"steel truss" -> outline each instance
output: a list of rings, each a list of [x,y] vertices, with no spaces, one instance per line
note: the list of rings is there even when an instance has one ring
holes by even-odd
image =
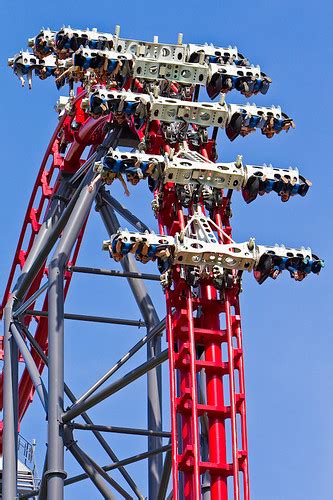
[[[40,170],[29,206],[3,302],[6,327],[4,345],[6,370],[15,373],[13,378],[9,375],[1,388],[4,407],[4,422],[3,451],[5,462],[3,478],[3,497],[14,498],[16,494],[16,477],[14,464],[17,460],[13,443],[17,440],[17,424],[23,417],[35,391],[41,399],[48,418],[48,444],[47,467],[43,474],[42,491],[47,481],[47,498],[60,498],[66,476],[63,460],[63,451],[65,444],[84,469],[88,477],[92,477],[92,468],[97,467],[87,455],[75,445],[69,446],[69,433],[58,420],[59,411],[64,412],[64,408],[59,407],[58,401],[63,401],[65,392],[73,404],[78,402],[63,380],[63,354],[64,319],[69,319],[147,327],[147,333],[108,373],[106,377],[92,388],[91,393],[113,374],[143,346],[147,345],[147,362],[114,387],[115,392],[140,376],[147,374],[149,400],[147,430],[141,429],[136,433],[148,436],[148,452],[121,462],[85,412],[80,412],[86,422],[87,429],[92,431],[128,484],[131,494],[125,491],[121,486],[99,469],[100,477],[94,483],[106,498],[114,498],[110,488],[104,484],[106,480],[123,498],[145,498],[125,469],[126,464],[145,459],[149,460],[151,496],[156,498],[163,466],[162,456],[171,446],[162,446],[162,438],[171,436],[161,429],[161,376],[160,363],[167,359],[167,353],[160,354],[160,337],[165,327],[165,321],[160,321],[142,279],[156,279],[155,275],[146,275],[139,272],[132,256],[122,262],[123,273],[104,271],[104,274],[126,277],[145,321],[70,314],[63,313],[63,303],[73,273],[83,271],[75,265],[87,217],[96,197],[98,210],[109,234],[115,232],[119,224],[110,203],[111,197],[97,185],[92,193],[89,188],[93,174],[91,167],[93,162],[104,150],[93,152],[91,158],[84,163],[79,158],[90,141],[90,133],[99,126],[92,119],[88,120],[86,142],[74,144],[68,155],[60,160],[59,149],[59,135],[66,118],[62,118],[52,138]],[[78,156],[79,166],[84,165],[81,176],[62,174],[63,165],[71,154]],[[105,147],[117,145],[122,129],[115,129],[106,138]],[[26,367],[18,385],[17,379],[18,355],[17,344]],[[35,311],[29,308],[47,290],[42,311]],[[35,335],[31,335],[28,329],[32,317],[38,317],[38,325]],[[59,174],[53,187],[45,185],[46,179],[51,178],[54,169],[59,169]],[[32,229],[28,248],[25,253],[20,246],[30,228]],[[46,364],[48,368],[48,391],[44,386],[40,376]],[[17,267],[22,270],[11,294],[8,293]],[[62,237],[47,268],[45,264],[61,233]],[[50,154],[53,160],[50,170],[44,169]],[[39,185],[43,186],[42,196],[39,201],[36,197]],[[40,219],[44,203],[48,203],[44,220]],[[41,286],[43,275],[48,275],[48,282]],[[135,430],[123,429],[124,433],[135,434]],[[73,484],[74,480],[67,480],[66,484]],[[46,335],[52,329],[54,335]],[[31,351],[26,343],[28,339]],[[18,406],[18,412],[13,411]]]
[[[126,246],[123,241],[110,240],[110,253],[121,265],[122,271],[77,266],[77,260],[88,217],[94,205],[108,233],[113,239],[120,227],[116,212],[140,233],[151,231],[139,218],[121,205],[104,187],[125,173],[132,184],[149,177],[154,195],[153,205],[161,237],[173,237],[179,242],[195,215],[202,214],[212,244],[234,245],[230,222],[232,189],[241,190],[248,204],[259,195],[275,190],[284,202],[296,194],[305,195],[311,183],[298,175],[298,169],[287,170],[243,165],[240,156],[233,164],[214,164],[217,129],[225,127],[229,139],[248,134],[258,128],[269,138],[294,124],[280,109],[225,104],[224,98],[218,103],[198,103],[201,70],[205,71],[208,95],[214,97],[234,88],[246,95],[267,91],[271,79],[251,66],[236,50],[183,44],[180,36],[177,44],[164,45],[144,42],[129,56],[131,41],[119,38],[119,30],[113,35],[64,28],[58,33],[45,30],[30,42],[39,58],[22,53],[9,61],[22,82],[27,74],[30,83],[32,70],[42,78],[48,72],[71,85],[70,99],[57,105],[60,119],[43,159],[27,210],[2,304],[4,323],[4,370],[0,387],[0,401],[4,411],[2,443],[3,461],[2,497],[6,500],[17,498],[17,443],[19,426],[36,392],[47,417],[48,435],[41,487],[18,497],[60,500],[64,498],[64,487],[89,478],[104,498],[147,498],[125,467],[140,460],[148,461],[148,499],[166,499],[172,475],[172,499],[177,500],[250,500],[243,348],[239,295],[241,287],[241,272],[224,264],[212,269],[206,260],[203,267],[173,262],[165,247],[151,257],[149,246],[144,247],[141,240]],[[64,380],[64,349],[65,319],[146,328],[144,336],[79,397],[75,396]],[[126,278],[143,320],[65,313],[64,303],[74,273],[84,273]],[[142,376],[147,376],[147,428],[123,427],[92,421],[87,412]],[[323,263],[307,249],[295,251],[262,247],[268,251],[251,264],[260,283],[286,269],[299,281],[311,272],[319,273]],[[166,317],[160,319],[143,280],[159,281],[158,275],[140,272],[132,253],[136,253],[137,261],[157,260],[165,293]],[[116,433],[147,436],[147,451],[120,460],[103,434]],[[101,466],[77,443],[77,431],[91,431],[112,462]],[[162,428],[162,362],[169,362],[171,431]],[[147,350],[147,360],[116,379],[115,373],[144,346]],[[64,460],[65,447],[81,466],[83,474],[67,478]],[[168,65],[173,68],[174,82],[164,80]],[[118,469],[124,481],[120,484],[108,473]],[[161,337],[165,329],[169,349],[161,350]],[[150,73],[158,67],[157,85],[152,87]],[[124,153],[122,165],[118,146],[138,150]],[[41,375],[47,366],[48,383],[46,388]],[[33,317],[38,321],[35,333],[30,332]],[[163,54],[171,54],[169,64],[160,60]],[[42,309],[35,309],[39,297],[44,297]],[[82,83],[74,98],[73,87],[77,81]],[[24,363],[23,375],[18,377],[20,361]],[[99,54],[89,49],[101,43]],[[65,410],[64,397],[70,400],[71,406]],[[24,57],[29,58],[29,66],[22,66]],[[118,55],[112,50],[114,42],[118,44]],[[254,241],[249,241],[248,250],[254,250]],[[213,127],[212,137],[208,139],[208,127]],[[85,48],[77,48],[77,36]],[[186,189],[189,172],[192,184]],[[228,173],[222,179],[219,169]],[[178,97],[169,100],[168,92]],[[193,248],[200,248],[199,238]],[[156,56],[158,66],[150,60]]]

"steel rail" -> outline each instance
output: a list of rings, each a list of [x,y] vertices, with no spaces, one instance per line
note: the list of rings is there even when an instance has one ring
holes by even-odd
[[[17,318],[18,317],[26,311],[35,301],[41,294],[47,290],[48,286],[48,281],[47,281],[19,307],[13,312],[13,318]]]
[[[165,320],[162,320],[159,324],[154,327],[150,332],[141,339],[123,356],[118,360],[116,364],[111,367],[102,377],[81,396],[77,399],[76,404],[79,404],[84,401],[90,396],[128,361],[130,358],[157,335],[159,335],[165,328]]]
[[[73,422],[69,425],[74,429],[79,430],[84,430],[88,431],[97,430],[101,432],[116,433],[132,435],[149,436],[156,436],[164,438],[170,438],[172,432],[162,431],[161,432],[148,429],[141,429],[115,426],[97,425],[82,424],[77,422]]]
[[[158,366],[154,369],[149,371],[147,375],[147,392],[148,396],[147,405],[147,428],[162,431],[162,376],[161,367]],[[160,321],[153,303],[148,293],[144,284],[141,280],[134,280],[128,277],[128,282],[143,317],[147,325],[147,333],[149,334]],[[97,208],[100,212],[104,224],[109,234],[115,233],[118,229],[120,225],[118,220],[110,203],[113,200],[109,193],[102,189],[97,199]],[[156,498],[161,480],[163,464],[161,455],[153,456],[148,459],[148,494],[150,498]],[[147,344],[147,360],[152,359],[161,352],[161,336],[154,336]],[[133,255],[127,255],[120,261],[123,271],[128,272],[137,272],[137,267]],[[158,448],[162,446],[162,442],[160,438],[152,436],[148,438],[148,449],[150,450]]]
[[[166,349],[159,354],[159,355],[140,365],[103,389],[96,394],[91,396],[80,404],[75,404],[63,414],[62,419],[63,423],[67,423],[87,410],[103,401],[108,397],[114,394],[142,376],[152,369],[159,365],[168,359],[168,350]]]
[[[42,405],[47,415],[48,401],[48,396],[47,391],[37,367],[27,346],[23,338],[20,330],[16,324],[12,323],[10,326],[11,332],[13,336],[19,350],[24,359],[27,368],[30,376]]]
[[[25,326],[21,324],[21,326],[30,343],[33,348],[41,358],[46,366],[48,366],[48,361],[47,357],[42,349],[39,345],[34,337]],[[120,460],[118,458],[99,431],[93,430],[92,432],[104,450],[107,454],[114,462],[118,462]],[[137,486],[131,477],[123,466],[119,467],[119,471],[122,475],[133,491],[136,495],[138,499],[143,500],[145,498],[140,492]],[[75,403],[77,399],[70,389],[66,383],[64,385],[64,391],[66,395],[73,404]],[[85,411],[81,416],[84,421],[89,425],[94,425],[92,420]]]
[[[114,210],[126,220],[134,227],[139,231],[146,231],[151,232],[150,228],[136,216],[129,210],[125,207],[117,200],[108,193],[108,197],[104,197],[104,201]]]
[[[96,268],[77,266],[68,266],[68,271],[72,273],[78,273],[98,275],[129,278],[156,281],[160,281],[160,275],[148,274],[150,273],[129,272],[114,270]]]
[[[113,470],[118,469],[123,466],[132,464],[137,462],[148,458],[157,454],[162,454],[169,451],[171,449],[171,445],[168,444],[158,449],[149,451],[129,457],[126,459],[121,460],[117,463],[104,466],[101,468],[106,472]],[[74,476],[65,480],[65,486],[71,485],[81,481],[89,478],[89,475],[87,473]],[[39,491],[40,490],[36,489],[27,494],[21,495],[18,497],[23,500],[38,495]]]
[[[65,430],[65,439],[67,448],[88,476],[105,499],[115,500],[115,497],[111,491],[105,483],[105,479],[112,485],[113,480],[107,475],[105,471],[101,468],[80,448],[76,442],[73,437],[72,430],[68,426]],[[128,498],[127,494],[125,498]]]
[[[64,319],[80,321],[89,322],[103,323],[137,327],[142,327],[146,326],[145,322],[138,320],[134,320],[118,318],[105,317],[99,316],[85,315],[70,313],[64,313]],[[48,317],[49,313],[45,311],[37,310],[27,310],[25,314],[37,317]]]
[[[158,449],[149,451],[129,457],[118,462],[114,464],[107,465],[102,467],[104,471],[108,472],[112,470],[118,469],[119,467],[131,464],[148,458],[157,454],[161,454],[167,452],[171,449],[171,445],[168,444]],[[89,477],[85,474],[74,476],[65,480],[65,486],[81,481]]]

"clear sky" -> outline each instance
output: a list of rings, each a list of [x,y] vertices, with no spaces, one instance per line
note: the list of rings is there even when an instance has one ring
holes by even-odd
[[[221,0],[181,2],[125,1],[108,1],[71,3],[63,1],[18,0],[3,4],[0,52],[2,105],[1,135],[2,141],[2,185],[1,208],[0,286],[4,288],[23,217],[40,161],[56,123],[53,106],[59,95],[52,81],[34,81],[33,90],[24,89],[6,66],[6,59],[26,46],[26,40],[43,27],[58,29],[64,24],[79,28],[96,27],[105,31],[113,31],[115,24],[120,24],[123,37],[151,40],[156,33],[162,41],[177,41],[177,32],[184,32],[184,42],[212,42],[218,45],[237,45],[240,51],[272,77],[273,83],[268,94],[250,99],[260,104],[279,104],[295,120],[297,128],[268,140],[258,132],[246,138],[238,138],[232,145],[222,133],[219,150],[219,160],[232,161],[237,154],[243,154],[245,162],[252,164],[270,163],[280,167],[297,166],[303,175],[314,182],[306,198],[296,198],[283,205],[275,194],[258,199],[248,207],[239,196],[234,195],[233,216],[234,240],[243,241],[254,235],[261,244],[284,243],[291,246],[309,245],[327,264],[320,277],[312,275],[302,283],[295,283],[287,274],[276,281],[270,280],[260,287],[251,275],[245,276],[243,293],[241,297],[245,353],[251,488],[254,500],[326,500],[331,497],[333,423],[332,382],[332,268],[331,259],[332,237],[331,206],[332,186],[331,121],[329,103],[333,76],[331,31],[332,3],[326,0],[317,3],[306,0],[263,0],[228,2]],[[67,322],[66,327],[66,378],[74,393],[80,394],[145,333],[141,330]],[[104,277],[75,276],[66,307],[66,311],[124,317],[139,318],[139,313],[125,285]],[[145,427],[145,387],[143,379],[122,395],[118,394],[90,413],[97,423]],[[105,267],[114,265],[100,249],[102,240],[108,237],[97,214],[93,213],[79,260],[79,264]],[[43,460],[46,427],[37,399],[30,409],[22,426],[22,433],[28,440],[37,439],[37,458]],[[146,187],[133,188],[128,206],[153,227],[155,223],[149,207],[150,195]],[[146,449],[145,438],[107,436],[121,459]],[[95,488],[86,481],[66,490],[66,499],[100,499]],[[110,462],[90,438],[77,432],[79,443],[101,463]],[[144,465],[134,465],[127,468],[136,478],[142,490],[147,490]],[[164,313],[163,296],[157,287],[150,287],[162,318]],[[246,102],[245,98],[236,92],[227,96],[228,102]],[[68,469],[72,474],[80,470],[67,455]],[[166,387],[164,429],[169,428]],[[144,360],[144,351],[128,366],[134,366]],[[112,191],[122,197],[121,190],[116,186]]]

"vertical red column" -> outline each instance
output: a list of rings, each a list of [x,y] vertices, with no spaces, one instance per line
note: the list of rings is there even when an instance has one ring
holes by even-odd
[[[209,449],[209,460],[211,464],[227,464],[226,437],[224,415],[224,393],[222,377],[226,370],[222,360],[222,347],[221,343],[222,337],[216,337],[216,340],[207,342],[205,346],[205,356],[206,388],[207,404],[209,407],[222,409],[220,415],[212,415],[208,417],[209,433],[208,439]],[[203,303],[203,312],[201,322],[204,327],[213,331],[220,331],[220,326],[219,313],[220,305],[217,301],[217,294],[215,289],[211,286],[205,285],[201,287],[201,295]],[[213,471],[213,468],[210,472],[211,480],[211,499],[215,500],[219,498],[224,499],[228,499],[227,476],[226,471]]]
[[[249,500],[247,441],[245,405],[244,371],[242,339],[238,296],[239,282],[235,279],[231,288],[218,291],[208,282],[200,284],[195,293],[192,287],[187,284],[179,268],[173,270],[173,287],[166,291],[167,311],[167,329],[169,352],[172,436],[173,479],[174,499],[183,498],[187,500],[201,499],[201,476],[208,472],[210,479],[210,490],[211,500]],[[159,226],[161,234],[172,234],[184,228],[190,215],[185,215],[178,205],[174,189],[169,186],[165,191],[163,208],[159,214]],[[223,240],[228,241],[231,231],[226,208],[229,201],[225,199],[223,206],[215,221],[224,232]],[[208,457],[203,458],[200,447],[201,429],[199,423],[199,419],[206,419],[208,426]],[[198,400],[198,380],[201,386],[205,380],[205,402]],[[228,481],[228,477],[232,477],[232,486]]]

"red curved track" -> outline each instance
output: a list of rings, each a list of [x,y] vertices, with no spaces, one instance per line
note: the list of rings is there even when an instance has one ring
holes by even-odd
[[[96,147],[103,139],[103,126],[106,119],[95,120],[85,115],[80,108],[80,103],[85,94],[84,92],[79,94],[75,101],[76,115],[70,116],[65,113],[60,119],[44,155],[28,205],[1,306],[1,317],[8,298],[17,272],[22,269],[28,257],[43,220],[43,213],[47,214],[51,198],[57,194],[60,177],[63,173],[67,174],[74,173],[85,162],[81,158],[87,146]],[[33,398],[35,390],[26,368],[22,375],[19,386],[19,422],[20,422]],[[35,318],[38,323],[35,334],[35,338],[47,354],[47,318]],[[28,292],[26,298],[27,299],[39,288],[43,277],[47,275],[48,268],[44,266],[35,279]],[[83,234],[83,230],[77,240],[69,265],[75,265],[78,255]],[[32,350],[33,357],[40,372],[43,372],[44,364],[38,355]],[[71,128],[71,124],[74,118],[81,126],[78,132],[74,132]],[[67,294],[72,274],[66,273],[65,295]],[[60,152],[64,144],[71,143],[64,157]],[[3,386],[1,373],[0,388],[0,407],[2,410],[2,392]],[[32,320],[32,316],[25,315],[25,323],[27,327]],[[47,312],[47,295],[42,310]],[[27,241],[26,248],[22,246]]]

